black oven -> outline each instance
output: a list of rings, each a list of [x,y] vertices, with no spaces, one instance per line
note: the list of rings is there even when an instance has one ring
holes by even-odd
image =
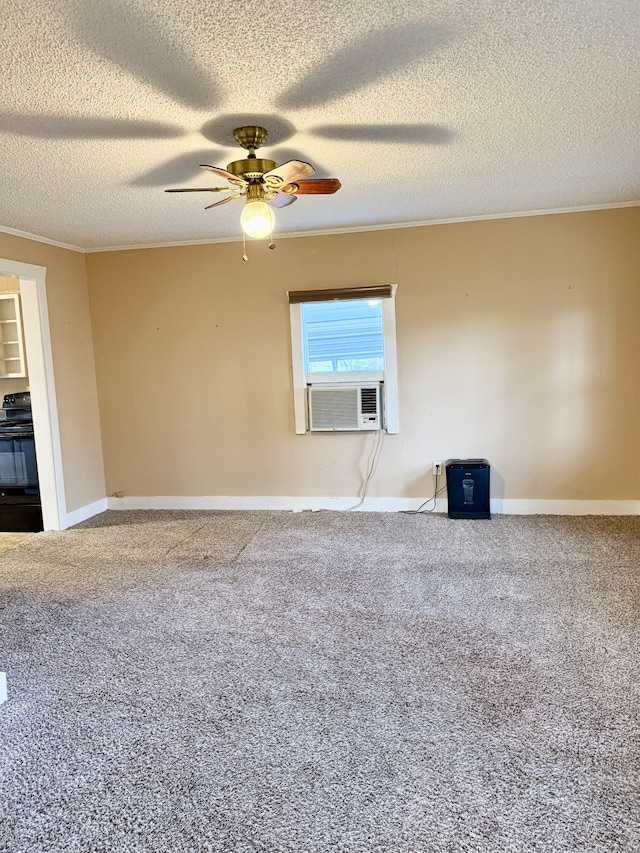
[[[39,531],[43,529],[33,426],[31,415],[29,392],[5,395],[0,422],[0,532],[18,532]]]

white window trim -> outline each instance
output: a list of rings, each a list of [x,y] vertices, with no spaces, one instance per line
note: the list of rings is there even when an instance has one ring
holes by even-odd
[[[290,319],[292,354],[292,367],[294,410],[295,430],[296,434],[305,434],[307,430],[306,415],[306,380],[304,368],[304,359],[302,325],[302,303],[297,304],[290,304]]]
[[[292,368],[295,432],[302,435],[307,433],[306,389],[308,384],[328,384],[383,381],[384,385],[385,431],[390,434],[399,434],[396,328],[395,296],[398,284],[392,284],[392,297],[382,298],[383,310],[384,349],[385,368],[383,372],[371,371],[361,373],[345,372],[340,374],[332,373],[306,374],[304,368],[304,349],[302,329],[302,303],[290,303],[290,322],[292,353]]]

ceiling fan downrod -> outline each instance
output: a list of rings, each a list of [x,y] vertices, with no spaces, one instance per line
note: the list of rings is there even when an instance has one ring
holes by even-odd
[[[267,129],[257,126],[243,126],[234,130],[233,134],[237,143],[248,151],[248,157],[243,160],[238,160],[228,164],[227,169],[230,173],[250,181],[260,180],[262,175],[276,168],[278,164],[274,161],[269,159],[258,159],[255,151],[264,144],[268,136]]]
[[[263,145],[267,141],[268,134],[265,128],[257,126],[244,126],[234,130],[233,134],[236,141],[239,145],[249,151],[249,158],[255,158],[255,151]]]

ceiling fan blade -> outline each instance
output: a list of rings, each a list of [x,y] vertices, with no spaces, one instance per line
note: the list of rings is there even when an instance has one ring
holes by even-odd
[[[291,183],[282,189],[282,193],[299,195],[306,194],[331,194],[337,192],[341,186],[340,180],[333,178],[322,179],[302,180]]]
[[[242,178],[220,167],[215,167],[203,164],[200,167],[217,175],[224,178],[234,184],[240,186],[246,186],[247,182]]]
[[[238,193],[228,197],[214,203],[205,207],[205,211],[212,208],[226,203],[241,197],[244,193]]]
[[[277,208],[281,208],[289,205],[297,200],[295,195],[290,194],[286,194],[278,191],[274,197],[267,200],[267,204],[272,207]]]
[[[262,175],[266,185],[278,189],[284,185],[309,176],[315,173],[315,168],[306,162],[295,160],[291,160]]]
[[[235,188],[229,187],[214,187],[212,188],[187,188],[165,189],[165,192],[177,193],[180,192],[233,192]]]

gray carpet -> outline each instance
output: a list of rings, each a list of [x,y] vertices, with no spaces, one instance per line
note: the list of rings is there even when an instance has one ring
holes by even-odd
[[[451,520],[443,516],[364,513],[186,512],[108,512],[71,531],[39,534],[0,556],[0,669],[8,672],[9,701],[0,708],[0,850],[165,853],[208,851],[231,853],[433,853],[529,851],[640,851],[640,731],[639,726],[640,518],[495,517],[492,521]]]

